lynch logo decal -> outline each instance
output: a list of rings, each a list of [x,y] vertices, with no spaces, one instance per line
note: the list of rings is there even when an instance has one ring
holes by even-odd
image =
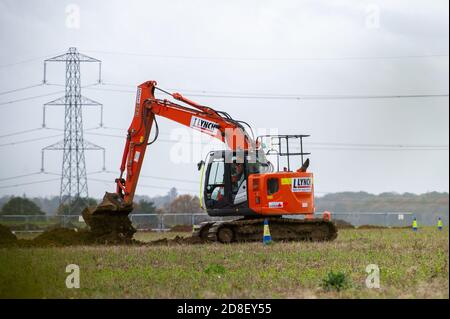
[[[137,91],[136,100],[135,113],[135,117],[138,117],[139,115],[140,108],[141,92],[141,88],[138,88]]]
[[[190,127],[213,136],[216,135],[219,126],[217,123],[200,118],[193,116],[191,118]]]
[[[312,178],[308,177],[302,177],[300,178],[292,178],[292,192],[311,192],[312,188]]]

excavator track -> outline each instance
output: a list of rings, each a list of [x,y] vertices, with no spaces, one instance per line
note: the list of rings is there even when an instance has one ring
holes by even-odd
[[[278,218],[267,218],[269,223],[270,231],[273,241],[311,241],[315,242],[322,241],[333,241],[337,236],[337,229],[334,223],[320,219],[306,219]],[[262,241],[263,235],[263,227],[264,219],[239,219],[231,221],[205,222],[201,224],[199,228],[192,236],[197,237],[204,241],[224,243],[253,242],[258,241]]]

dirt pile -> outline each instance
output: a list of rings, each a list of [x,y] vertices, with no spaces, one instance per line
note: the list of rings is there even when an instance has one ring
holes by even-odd
[[[90,233],[86,231],[77,231],[73,229],[67,228],[55,227],[40,234],[34,239],[30,241],[34,246],[60,246],[81,245],[92,244],[92,237]]]
[[[348,222],[343,220],[337,219],[333,221],[334,222],[337,228],[340,229],[354,229],[355,227],[355,226]]]
[[[174,245],[193,244],[200,244],[204,242],[198,237],[183,237],[177,236],[171,240],[166,238],[145,243],[128,237],[124,237],[122,233],[106,233],[99,235],[87,230],[80,230],[68,228],[56,227],[45,231],[32,240],[19,239],[12,233],[8,227],[0,225],[0,246],[6,247],[10,246],[19,247],[54,247],[100,245],[147,245],[151,246],[166,245],[170,246]]]
[[[89,245],[142,245],[143,243],[131,238],[124,237],[115,233],[104,234],[99,236],[87,230],[81,230],[58,227],[53,228],[45,231],[32,240],[18,239],[16,237],[7,227],[0,225],[0,246],[32,247],[53,247]]]
[[[13,244],[17,242],[17,237],[13,234],[9,228],[0,224],[0,245],[6,245]]]
[[[188,225],[176,225],[170,228],[171,233],[172,232],[192,232],[193,227]]]
[[[389,228],[385,226],[375,225],[362,225],[357,227],[359,228],[357,229],[384,229]]]
[[[33,240],[33,244],[39,246],[65,246],[88,245],[137,245],[142,243],[129,237],[126,237],[119,233],[110,233],[96,234],[87,230],[80,230],[64,228],[54,228],[43,233]]]
[[[186,244],[190,245],[195,244],[202,244],[205,242],[199,237],[184,237],[176,236],[175,238],[171,239],[164,238],[159,240],[152,241],[147,243],[147,245],[153,246],[164,245],[172,246],[173,245],[181,245]]]

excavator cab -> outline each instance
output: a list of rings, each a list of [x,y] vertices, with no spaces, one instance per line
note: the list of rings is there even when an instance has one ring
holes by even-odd
[[[303,139],[309,135],[266,135],[258,137],[258,145],[262,145],[255,151],[236,151],[226,150],[210,152],[207,157],[207,164],[198,166],[205,170],[201,173],[204,178],[201,197],[202,206],[210,216],[224,217],[229,216],[260,217],[264,215],[270,216],[291,215],[305,215],[312,216],[314,209],[313,176],[307,169],[309,165],[309,160],[303,158],[311,154],[303,151]],[[276,156],[276,167],[266,158]],[[280,168],[281,158],[287,167]],[[297,155],[300,159],[300,163],[293,161]],[[265,147],[268,143],[270,145],[269,150]]]
[[[247,197],[248,177],[253,174],[259,174],[271,172],[273,168],[272,166],[259,151],[227,151],[223,150],[210,152],[207,157],[207,164],[198,166],[203,170],[202,174],[204,178],[203,182],[202,205],[211,216],[243,216],[254,215],[253,211],[249,209]]]
[[[333,240],[337,235],[335,225],[329,220],[315,218],[313,173],[307,171],[309,164],[308,153],[303,151],[303,139],[308,135],[266,135],[257,138],[258,151],[216,151],[209,153],[207,160],[198,166],[202,171],[201,201],[202,206],[211,217],[242,217],[236,219],[224,221],[211,221],[202,223],[193,235],[205,240],[224,243],[262,240],[263,220],[269,222],[273,239],[285,241],[295,241],[299,240],[316,241]],[[276,158],[275,167],[267,158]],[[292,216],[297,218],[286,218]]]

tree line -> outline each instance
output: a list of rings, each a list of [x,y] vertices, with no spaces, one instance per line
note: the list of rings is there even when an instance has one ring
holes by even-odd
[[[59,197],[54,197],[50,199],[36,198],[28,198],[24,195],[22,196],[4,197],[0,199],[0,215],[79,215],[86,206],[96,206],[100,201],[93,198],[76,198],[61,205],[59,203]],[[151,214],[174,213],[202,213],[200,206],[198,196],[194,196],[187,194],[178,195],[177,190],[173,188],[164,196],[156,196],[154,199],[147,196],[136,196],[134,204],[133,214]]]
[[[432,192],[418,195],[409,193],[400,194],[394,193],[384,193],[377,195],[361,192],[343,192],[329,194],[315,199],[316,212],[321,212],[327,210],[333,212],[410,212],[416,214],[437,214],[441,216],[449,216],[449,193]],[[56,214],[63,215],[79,215],[85,206],[95,206],[100,201],[93,198],[83,199],[76,199],[63,205],[59,205],[59,198],[55,196],[51,198],[28,198],[24,195],[17,197],[0,197],[0,215],[52,215]],[[198,197],[187,194],[179,195],[174,187],[166,195],[153,197],[136,195],[133,214],[190,213],[202,213]]]

